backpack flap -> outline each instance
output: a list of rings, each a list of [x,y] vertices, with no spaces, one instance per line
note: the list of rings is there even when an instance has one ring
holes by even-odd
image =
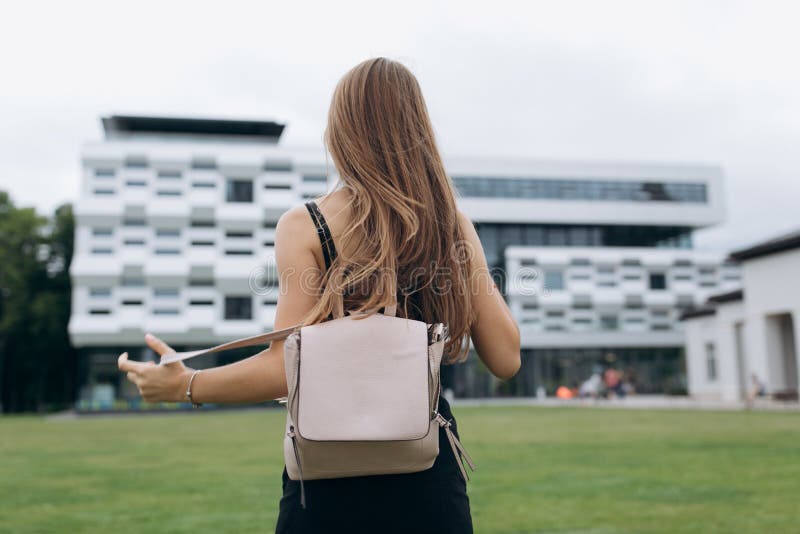
[[[286,373],[295,380],[289,386],[290,410],[301,438],[314,441],[396,441],[421,439],[429,433],[432,409],[431,400],[427,325],[420,321],[377,314],[365,318],[347,317],[303,327],[299,334],[296,367]]]

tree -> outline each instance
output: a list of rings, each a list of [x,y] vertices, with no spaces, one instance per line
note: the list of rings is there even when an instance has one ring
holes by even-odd
[[[69,340],[67,329],[71,304],[71,289],[69,270],[73,252],[74,220],[71,207],[67,205],[59,207],[51,220],[37,215],[34,208],[16,208],[8,193],[0,191],[0,314],[0,402],[3,412],[44,411],[71,406],[76,397],[77,359]]]

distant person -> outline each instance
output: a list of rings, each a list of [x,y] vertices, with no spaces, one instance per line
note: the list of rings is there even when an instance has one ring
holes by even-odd
[[[582,398],[598,398],[601,392],[603,386],[603,382],[600,371],[595,371],[587,380],[582,383],[579,389],[579,396]]]
[[[289,210],[280,218],[275,231],[275,252],[280,289],[275,320],[276,330],[298,324],[315,325],[342,311],[363,311],[371,315],[396,303],[398,316],[424,322],[448,324],[449,334],[444,357],[448,364],[464,360],[471,342],[491,374],[509,380],[520,368],[520,331],[499,289],[493,284],[477,231],[469,218],[457,209],[454,185],[442,162],[422,92],[414,75],[403,64],[381,57],[362,62],[344,75],[334,91],[324,137],[340,179],[336,188],[327,195]],[[273,486],[282,492],[276,529],[277,533],[371,532],[442,532],[473,533],[467,490],[454,454],[440,453],[430,469],[409,473],[308,480],[305,484],[310,503],[306,509],[301,506],[301,482],[289,479],[286,469]],[[178,362],[161,366],[131,361],[121,354],[118,366],[150,402],[190,400],[197,403],[256,403],[287,395],[283,341],[273,341],[269,348],[243,360],[198,372]],[[453,435],[459,436],[446,394],[439,398],[438,412],[452,424]],[[161,356],[174,352],[166,343],[149,334],[145,342]],[[450,451],[449,435],[440,427],[438,435],[440,451]],[[373,355],[376,359],[397,357],[389,351]],[[206,486],[193,489],[211,495],[214,488]],[[251,453],[265,444],[253,441]]]
[[[622,387],[625,395],[632,395],[636,394],[637,388],[637,377],[634,368],[629,366],[623,373],[622,382]]]
[[[626,395],[623,387],[621,374],[617,369],[609,367],[603,374],[603,383],[604,383],[608,398],[618,397],[622,398]]]
[[[764,383],[759,379],[756,373],[751,373],[751,385],[748,391],[747,400],[747,405],[752,405],[755,401],[756,398],[765,397],[766,395],[766,387]]]

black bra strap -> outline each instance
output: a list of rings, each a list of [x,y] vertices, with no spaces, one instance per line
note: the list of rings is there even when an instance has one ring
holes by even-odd
[[[315,202],[310,199],[305,205],[315,225],[320,242],[326,269],[330,269],[331,264],[337,258],[337,252],[327,222]]]

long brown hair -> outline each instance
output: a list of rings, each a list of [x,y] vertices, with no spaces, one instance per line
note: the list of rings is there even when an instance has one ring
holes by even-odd
[[[469,251],[460,246],[464,243],[457,210],[454,189],[440,156],[424,99],[416,77],[399,62],[379,57],[362,62],[345,74],[334,91],[325,132],[325,142],[332,156],[343,186],[351,191],[352,223],[340,238],[339,255],[324,277],[321,298],[308,317],[308,323],[321,322],[331,315],[340,316],[344,309],[371,313],[392,302],[393,293],[398,297],[398,314],[430,322],[443,322],[449,326],[450,338],[445,347],[445,361],[452,363],[466,358],[469,346],[469,330],[472,319],[469,281],[471,270]]]

